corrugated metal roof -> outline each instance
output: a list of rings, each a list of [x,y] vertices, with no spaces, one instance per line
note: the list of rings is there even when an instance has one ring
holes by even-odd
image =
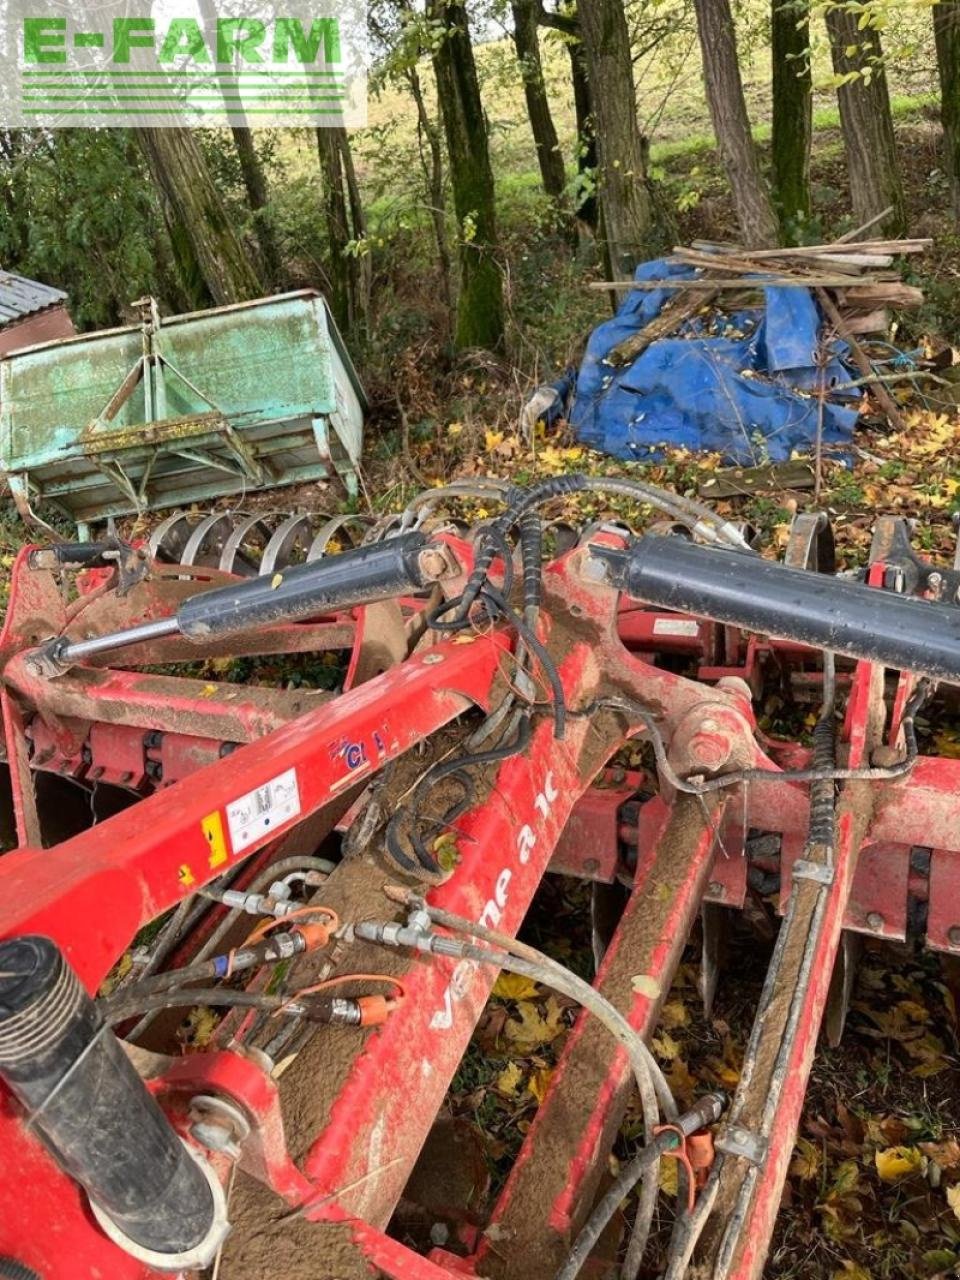
[[[67,294],[62,291],[11,273],[0,270],[0,327],[35,313],[60,304],[67,300]]]

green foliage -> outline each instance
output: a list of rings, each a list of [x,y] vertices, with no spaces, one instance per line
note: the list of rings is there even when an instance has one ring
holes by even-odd
[[[137,149],[127,131],[71,129],[40,135],[20,135],[23,144],[11,163],[0,168],[0,203],[8,215],[0,218],[0,260],[21,273],[53,283],[69,291],[72,316],[79,328],[118,324],[128,313],[128,304],[148,292],[177,302],[179,296],[170,268],[159,211]]]

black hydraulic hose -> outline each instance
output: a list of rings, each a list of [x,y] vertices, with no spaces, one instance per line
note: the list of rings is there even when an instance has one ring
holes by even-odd
[[[266,939],[253,945],[237,948],[232,954],[216,957],[180,968],[145,976],[125,986],[120,993],[124,999],[135,999],[158,992],[175,989],[192,982],[227,978],[234,972],[240,972],[263,965],[274,964],[302,953],[304,946],[302,941],[296,942],[291,938],[290,943],[278,949],[275,939]]]
[[[292,997],[235,990],[228,987],[175,989],[140,995],[123,993],[123,997],[115,1002],[102,1002],[102,1014],[109,1026],[117,1025],[136,1015],[161,1010],[199,1006],[248,1008],[273,1012],[283,1010],[293,1016],[304,1016],[316,1021],[331,1022],[334,1003],[332,999],[311,999],[309,1004],[300,1004]]]
[[[630,1193],[653,1162],[679,1146],[680,1138],[675,1130],[679,1129],[685,1137],[718,1120],[722,1112],[725,1100],[720,1094],[708,1094],[697,1102],[693,1108],[679,1117],[670,1129],[657,1135],[623,1168],[615,1181],[597,1205],[581,1231],[566,1261],[557,1274],[556,1280],[575,1280],[603,1232],[621,1203]]]
[[[515,736],[508,741],[486,751],[442,761],[431,767],[414,788],[409,805],[398,809],[388,822],[385,835],[387,848],[392,858],[402,867],[414,873],[418,868],[402,847],[400,836],[400,825],[406,817],[410,823],[409,839],[421,867],[433,872],[437,862],[426,848],[417,828],[422,819],[420,811],[430,791],[444,779],[455,778],[464,790],[464,795],[437,820],[437,826],[448,827],[473,804],[476,792],[475,786],[467,770],[500,762],[522,752],[528,744],[532,731],[529,716],[524,714],[519,720]]]
[[[813,768],[829,772],[836,767],[836,749],[835,698],[836,687],[834,655],[827,650],[823,656],[823,702],[813,733]],[[832,848],[834,840],[835,806],[836,791],[835,780],[823,778],[810,781],[810,810],[807,844]]]
[[[5,1280],[41,1280],[39,1273],[23,1264],[8,1257],[0,1257],[0,1279]]]
[[[527,621],[528,611],[535,611],[539,609],[542,597],[542,574],[543,528],[541,518],[532,511],[524,514],[520,521],[520,538],[524,596],[523,600],[524,616]]]

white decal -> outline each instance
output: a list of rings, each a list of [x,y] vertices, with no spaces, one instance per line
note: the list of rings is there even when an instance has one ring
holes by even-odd
[[[699,625],[695,620],[686,619],[661,617],[654,620],[653,629],[653,635],[676,636],[685,636],[694,637],[698,635]]]
[[[299,815],[301,811],[296,771],[291,769],[227,805],[226,812],[231,843],[234,853],[239,853],[260,838],[271,834],[289,820]]]

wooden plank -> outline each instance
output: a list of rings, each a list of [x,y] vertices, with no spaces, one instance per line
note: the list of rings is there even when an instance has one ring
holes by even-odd
[[[766,465],[750,468],[730,468],[717,471],[698,485],[698,492],[701,497],[718,499],[764,492],[773,492],[786,489],[810,489],[814,487],[814,472],[809,463],[794,460],[783,463]]]

